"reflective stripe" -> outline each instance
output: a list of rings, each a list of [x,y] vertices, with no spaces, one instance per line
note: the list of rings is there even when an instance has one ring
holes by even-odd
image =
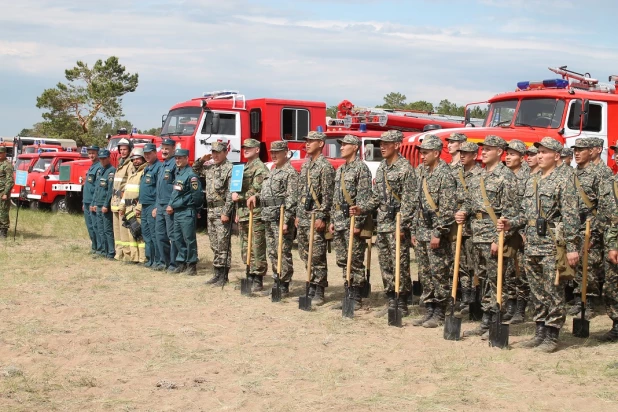
[[[137,184],[127,183],[125,187],[125,191],[139,191],[139,186],[141,185]]]

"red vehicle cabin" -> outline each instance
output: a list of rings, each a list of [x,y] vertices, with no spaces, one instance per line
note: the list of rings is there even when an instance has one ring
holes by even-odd
[[[39,158],[33,166],[31,171],[28,175],[28,179],[26,188],[27,197],[30,202],[31,208],[35,209],[45,205],[50,207],[52,211],[66,211],[65,197],[66,193],[63,191],[56,191],[51,188],[59,179],[60,166],[64,163],[79,159],[83,156],[79,153],[73,152],[52,152],[48,153],[42,153]]]
[[[14,171],[24,171],[30,174],[32,168],[39,158],[39,153],[29,153],[25,154],[18,155],[14,165]],[[14,185],[11,191],[11,198],[16,203],[21,193],[22,201],[27,201],[25,187],[16,185]],[[14,174],[14,180],[15,178],[15,172]]]

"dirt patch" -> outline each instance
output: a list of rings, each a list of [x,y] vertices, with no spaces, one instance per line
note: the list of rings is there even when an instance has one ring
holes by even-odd
[[[343,319],[340,312],[324,306],[309,313],[299,310],[295,297],[304,291],[304,270],[296,252],[293,297],[274,305],[268,297],[243,297],[235,287],[245,269],[237,257],[230,276],[234,282],[222,289],[203,285],[212,262],[207,235],[198,235],[200,258],[198,277],[166,274],[89,257],[85,231],[80,217],[21,211],[19,239],[0,244],[0,404],[3,410],[99,410],[216,411],[239,410],[261,411],[330,410],[485,410],[616,410],[618,374],[618,345],[597,345],[593,339],[585,340],[570,337],[571,317],[559,352],[547,355],[524,349],[495,350],[477,338],[456,342],[444,341],[441,330],[410,327],[408,317],[404,329],[388,327],[385,318],[375,318],[372,313],[384,304],[376,259],[372,266],[374,292],[365,310],[358,311],[355,320]],[[342,297],[342,281],[332,253],[326,306]],[[533,331],[532,323],[512,328],[511,343],[527,339]],[[598,316],[591,323],[593,337],[611,327],[607,316]],[[234,256],[239,256],[235,237]],[[474,326],[464,322],[464,330]]]

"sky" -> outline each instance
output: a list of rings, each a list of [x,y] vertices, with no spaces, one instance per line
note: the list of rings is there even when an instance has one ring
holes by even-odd
[[[556,78],[546,68],[566,65],[606,82],[608,75],[618,74],[618,46],[614,38],[618,4],[615,0],[589,0],[584,3],[570,0],[436,0],[430,1],[304,0],[216,0],[78,0],[0,0],[0,136],[11,136],[41,120],[41,111],[36,108],[36,96],[64,79],[64,70],[73,67],[78,59],[92,66],[96,60],[115,55],[130,73],[139,73],[139,87],[123,98],[124,116],[141,130],[160,126],[161,117],[173,104],[200,96],[205,91],[234,89],[251,98],[265,97],[315,100],[334,105],[346,99],[360,106],[376,106],[388,92],[402,92],[409,101],[426,100],[436,104],[444,98],[459,104],[485,100],[497,93],[514,90],[517,81]]]

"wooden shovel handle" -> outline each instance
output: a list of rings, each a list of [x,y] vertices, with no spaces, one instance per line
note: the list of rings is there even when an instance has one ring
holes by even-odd
[[[400,261],[401,239],[401,226],[400,228],[401,220],[401,212],[398,212],[396,216],[395,241],[396,248],[395,249],[395,291],[398,297],[399,296],[400,280]]]
[[[463,225],[462,223],[458,223],[456,242],[456,247],[454,264],[453,281],[451,295],[454,300],[456,299],[457,287],[459,276],[459,266],[460,262]]]
[[[347,262],[346,273],[346,280],[348,287],[351,287],[350,279],[352,260],[353,245],[354,239],[355,215],[352,215],[350,218],[349,239],[348,246]]]
[[[503,272],[503,259],[504,237],[504,231],[500,231],[499,234],[498,251],[497,274],[497,296],[496,297],[499,308],[502,304],[502,294]]]
[[[249,213],[249,217],[248,238],[247,251],[246,266],[250,266],[251,261],[253,234],[253,210],[250,209]]]
[[[283,234],[284,216],[285,206],[281,204],[280,211],[279,225],[278,246],[278,252],[277,271],[277,275],[281,277],[282,263],[282,256]]]
[[[307,281],[310,282],[311,280],[312,263],[313,253],[314,231],[316,229],[314,228],[315,222],[315,212],[311,212],[311,219],[309,237],[308,255],[307,270]]]
[[[590,241],[590,230],[591,232],[590,224],[590,220],[587,218],[586,223],[583,254],[582,263],[582,268],[583,272],[582,276],[581,295],[581,299],[584,304],[586,303],[587,284],[588,272],[588,268],[589,250],[588,252]]]
[[[369,270],[370,269],[371,263],[371,256],[372,244],[372,240],[370,237],[367,241],[367,262],[366,266]]]

